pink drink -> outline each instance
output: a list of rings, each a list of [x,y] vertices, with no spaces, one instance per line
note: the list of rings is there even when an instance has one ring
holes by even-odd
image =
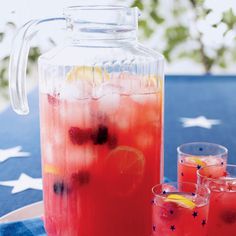
[[[178,152],[178,181],[181,182],[190,182],[197,183],[197,170],[203,167],[211,165],[217,165],[224,172],[227,161],[227,150],[225,147],[215,144],[211,143],[197,142],[195,143],[189,143],[181,145],[177,150]]]
[[[221,170],[224,171],[225,169],[226,163],[226,159],[212,156],[206,157],[193,157],[195,156],[187,157],[183,156],[179,158],[178,165],[178,181],[183,182],[190,182],[197,183],[197,170],[201,168],[202,167],[210,165],[218,165]]]
[[[203,185],[208,186],[211,191],[210,200],[209,216],[208,225],[208,231],[207,236],[220,236],[224,235],[231,236],[235,236],[236,228],[236,170],[236,166],[232,166],[228,165],[226,170],[222,172],[217,166],[212,166],[206,167],[198,171],[199,176],[199,180]],[[234,177],[230,177],[232,169],[234,172]]]
[[[153,209],[153,235],[162,236],[182,236],[186,235],[197,236],[205,236],[207,232],[207,217],[208,219],[209,194],[203,195],[202,196],[197,194],[191,193],[187,190],[191,190],[188,185],[183,188],[183,192],[174,192],[174,189],[169,192],[162,191],[162,195],[161,193],[155,196],[154,200]]]
[[[74,99],[63,98],[47,94],[41,94],[41,135],[45,215],[45,224],[48,235],[108,236],[150,236],[152,229],[152,208],[150,201],[152,195],[150,190],[155,183],[162,182],[162,162],[161,158],[162,152],[162,94],[160,90],[158,92],[133,95],[111,94],[100,98]]]

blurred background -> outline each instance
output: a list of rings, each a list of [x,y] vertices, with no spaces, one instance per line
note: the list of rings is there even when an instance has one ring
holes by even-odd
[[[145,0],[130,0],[126,1],[118,0],[112,0],[108,1],[104,0],[91,1],[67,0],[9,0],[3,2],[0,9],[0,110],[7,106],[9,101],[8,92],[8,65],[12,39],[17,29],[23,24],[31,19],[58,16],[62,15],[63,8],[72,5],[99,4],[115,4],[131,6],[136,6],[140,9],[139,28],[139,40],[144,44],[164,54],[166,59],[166,74],[186,74],[190,75],[201,74],[236,74],[236,4],[235,0]],[[57,44],[58,34],[50,34],[50,30],[40,34],[33,42],[33,46],[30,51],[28,69],[28,81],[27,86],[31,89],[36,85],[37,79],[37,59],[40,54],[48,50]]]

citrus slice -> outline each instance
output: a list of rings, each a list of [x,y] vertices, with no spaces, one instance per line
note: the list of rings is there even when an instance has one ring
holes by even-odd
[[[154,75],[150,75],[149,77],[148,75],[147,81],[149,86],[153,87],[157,87],[158,78],[155,76]]]
[[[200,165],[202,167],[206,166],[206,162],[202,161],[199,157],[191,156],[192,157],[188,157],[187,161],[188,159],[188,161],[197,165]]]
[[[190,199],[178,194],[170,194],[166,197],[165,201],[168,202],[172,202],[176,203],[181,206],[183,207],[192,209],[195,208],[196,204],[191,200]]]
[[[92,84],[93,84],[96,86],[109,79],[109,74],[103,69],[99,67],[85,66],[76,66],[78,67],[74,67],[67,75],[67,80],[70,81],[81,80],[85,80]]]
[[[107,174],[107,186],[109,191],[112,190],[116,194],[123,196],[126,196],[135,191],[136,188],[138,187],[142,180],[144,172],[145,160],[143,153],[137,149],[132,147],[126,146],[118,146],[109,153],[106,160],[105,170]]]
[[[44,167],[44,171],[45,173],[54,174],[59,174],[60,173],[59,169],[55,166],[54,165],[46,164]]]

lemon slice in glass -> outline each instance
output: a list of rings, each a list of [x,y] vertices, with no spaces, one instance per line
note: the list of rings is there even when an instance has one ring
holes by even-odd
[[[170,194],[166,197],[165,202],[173,202],[183,207],[191,209],[195,208],[196,204],[190,199],[183,196],[179,194]]]
[[[73,81],[80,80],[87,81],[91,84],[95,85],[95,86],[99,85],[103,82],[107,80],[109,80],[109,75],[105,70],[100,67],[96,66],[95,67],[89,66],[75,66],[67,75],[67,81]]]
[[[202,167],[206,166],[206,162],[202,161],[199,157],[192,156],[187,158],[188,161],[197,165],[200,165]]]

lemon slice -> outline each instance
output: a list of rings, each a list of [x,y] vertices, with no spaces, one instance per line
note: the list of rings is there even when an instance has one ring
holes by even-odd
[[[173,202],[178,204],[182,206],[183,207],[191,209],[195,208],[196,204],[191,200],[181,195],[177,194],[171,194],[167,196],[165,200],[167,202]]]
[[[135,148],[128,146],[119,146],[114,149],[108,154],[105,167],[107,176],[108,176],[107,181],[109,189],[110,191],[113,185],[114,187],[113,192],[121,196],[126,196],[135,191],[138,187],[143,179],[145,163],[145,158],[142,152]]]
[[[202,161],[200,158],[192,156],[193,157],[189,157],[188,160],[189,161],[193,163],[201,166],[202,167],[206,166],[206,162]]]
[[[60,173],[59,169],[55,166],[47,164],[44,166],[44,172],[46,173],[55,174],[59,174]]]
[[[97,66],[96,67],[88,66],[76,66],[78,67],[74,67],[67,75],[67,79],[68,81],[85,80],[92,84],[96,85],[95,86],[99,85],[103,82],[109,79],[109,74],[103,69]]]

